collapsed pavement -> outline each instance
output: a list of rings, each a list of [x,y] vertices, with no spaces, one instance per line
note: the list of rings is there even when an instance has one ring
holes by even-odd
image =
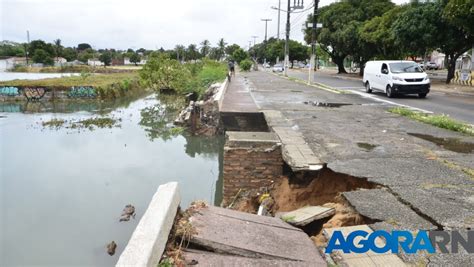
[[[302,172],[313,173],[316,166],[353,177],[367,180],[379,187],[348,193],[343,193],[343,197],[361,214],[375,220],[371,228],[418,230],[416,229],[461,230],[470,230],[474,225],[474,178],[471,173],[474,168],[473,154],[456,152],[410,134],[419,133],[444,138],[454,138],[469,144],[474,143],[474,138],[407,119],[387,112],[388,105],[374,102],[356,95],[336,93],[295,82],[263,72],[243,73],[246,90],[258,108],[264,115],[269,128],[280,136],[285,161],[294,172]],[[474,257],[470,255],[452,254],[436,254],[426,258],[423,262],[433,265],[446,263],[463,265],[474,262]],[[292,135],[305,140],[289,148],[285,148],[285,140],[292,139]],[[401,255],[406,262],[419,263],[419,258]],[[328,105],[315,105],[311,103],[331,103],[348,104],[335,107]]]

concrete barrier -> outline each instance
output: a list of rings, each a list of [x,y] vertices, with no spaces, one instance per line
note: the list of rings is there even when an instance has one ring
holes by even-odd
[[[171,229],[180,203],[180,194],[177,182],[171,182],[163,185],[160,185],[152,199],[145,213],[141,219],[125,249],[121,255],[116,265],[117,267],[134,266],[151,266],[156,267],[158,264],[164,251],[168,238]]]
[[[220,88],[219,88],[217,93],[214,96],[214,101],[217,101],[219,110],[221,110],[223,100],[229,84],[227,77],[223,83],[222,83]]]

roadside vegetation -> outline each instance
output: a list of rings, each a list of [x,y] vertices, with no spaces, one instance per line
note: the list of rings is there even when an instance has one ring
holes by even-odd
[[[93,74],[86,72],[82,72],[80,76],[65,77],[36,80],[17,80],[0,82],[0,86],[36,87],[42,87],[51,88],[57,90],[68,90],[72,87],[93,87],[97,92],[100,99],[113,99],[145,91],[139,82],[138,73],[134,72],[117,73],[107,74]]]
[[[397,114],[425,123],[441,128],[463,133],[469,135],[474,136],[474,127],[470,125],[453,119],[445,115],[431,115],[420,112],[418,112],[405,108],[399,107],[389,109],[389,112]]]
[[[169,55],[164,53],[157,53],[151,55],[148,61],[139,72],[142,83],[146,86],[153,89],[158,92],[165,91],[172,91],[182,95],[190,93],[194,93],[201,96],[212,83],[219,82],[225,79],[227,72],[227,67],[225,63],[207,59],[203,59],[202,61],[182,63],[174,59],[171,59]]]

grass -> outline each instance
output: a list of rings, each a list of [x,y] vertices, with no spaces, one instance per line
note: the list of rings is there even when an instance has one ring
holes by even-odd
[[[453,119],[448,116],[444,115],[431,115],[401,107],[395,107],[397,108],[392,108],[387,111],[397,114],[428,124],[441,128],[463,133],[474,137],[474,127],[470,125]]]

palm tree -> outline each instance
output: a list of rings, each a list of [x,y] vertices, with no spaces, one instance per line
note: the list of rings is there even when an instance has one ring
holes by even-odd
[[[186,54],[188,59],[190,60],[194,60],[198,59],[198,55],[197,46],[194,44],[190,44],[187,49]]]
[[[209,54],[210,48],[210,43],[207,39],[201,42],[201,53],[203,57],[205,57]]]
[[[58,37],[58,39],[54,40],[55,52],[56,56],[56,60],[60,60],[58,58],[60,57],[62,49],[61,41]]]
[[[227,44],[222,37],[218,42],[218,51],[217,49],[218,60],[220,60],[225,54],[225,48]]]

